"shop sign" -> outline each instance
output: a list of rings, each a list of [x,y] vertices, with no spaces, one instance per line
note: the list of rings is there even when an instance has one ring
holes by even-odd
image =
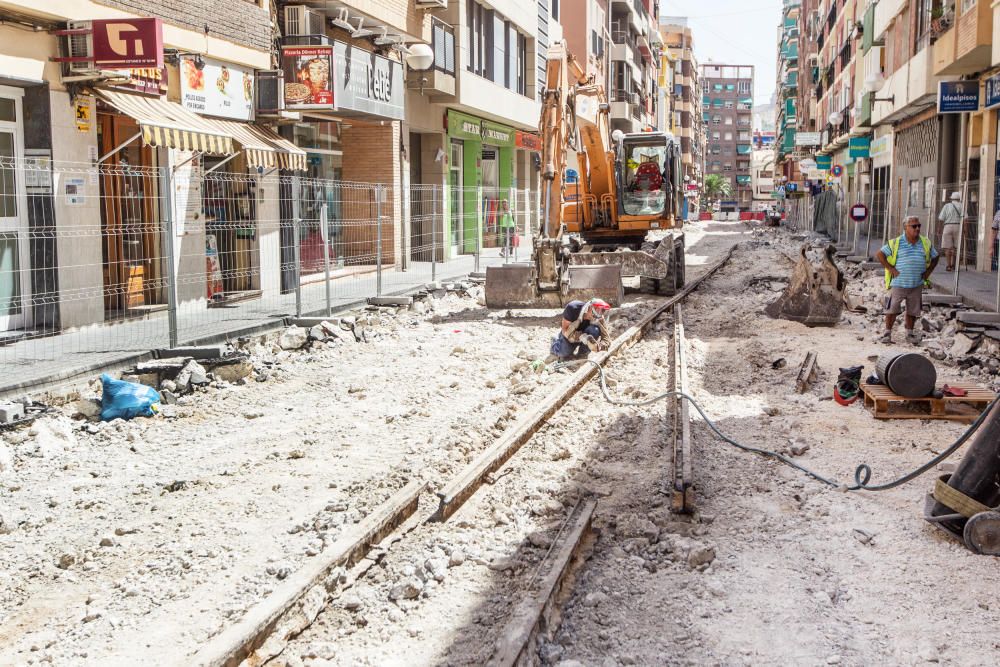
[[[93,62],[95,69],[138,68],[161,68],[163,64],[163,45],[162,22],[155,18],[132,18],[126,19],[92,20],[92,31]]]
[[[282,62],[285,75],[284,93],[285,108],[293,110],[308,109],[332,110],[336,108],[333,87],[333,45],[291,46],[282,46]]]
[[[334,43],[335,87],[335,98],[338,111],[345,115],[351,112],[397,120],[404,119],[405,90],[402,63],[338,41]]]
[[[541,138],[537,135],[520,131],[519,130],[515,132],[515,145],[517,148],[529,150],[538,151],[542,148]]]
[[[818,132],[796,132],[794,146],[820,146],[821,134]]]
[[[985,103],[984,108],[989,109],[1000,106],[1000,74],[996,74],[985,81]]]
[[[799,161],[799,166],[800,170],[805,171],[811,171],[816,169],[817,165],[816,160],[806,158]]]
[[[870,158],[870,139],[867,135],[861,137],[851,137],[849,140],[849,158]]]
[[[887,134],[873,140],[870,145],[869,152],[870,157],[873,158],[880,157],[891,153],[892,147],[892,134]]]
[[[473,140],[501,147],[515,147],[515,129],[478,118],[467,114],[449,110],[447,120],[449,135],[456,138]]]
[[[939,82],[938,101],[938,114],[974,112],[978,110],[980,101],[978,81],[952,81],[952,82]]]
[[[832,166],[832,156],[816,156],[817,168],[821,170],[829,170]]]
[[[184,107],[197,113],[239,120],[251,120],[253,116],[254,82],[253,72],[249,69],[212,60],[205,59],[203,69],[198,69],[195,58],[191,56],[182,56],[179,63],[180,75],[181,102]]]
[[[153,95],[161,95],[167,92],[167,71],[165,67],[159,68],[142,68],[114,70],[115,74],[121,78],[124,82],[105,85],[106,88]]]

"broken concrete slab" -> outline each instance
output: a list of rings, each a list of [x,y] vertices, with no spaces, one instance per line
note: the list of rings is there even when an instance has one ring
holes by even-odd
[[[209,365],[209,369],[216,379],[231,383],[235,383],[250,376],[254,370],[253,364],[247,358],[235,358],[237,359],[227,360],[221,363]]]
[[[20,403],[2,403],[0,406],[0,424],[10,424],[25,417],[24,406]]]
[[[305,346],[308,341],[308,330],[294,325],[292,325],[279,336],[277,343],[280,348],[287,351],[300,349]]]
[[[883,268],[879,262],[873,261],[863,261],[860,266],[864,270],[878,270]]]
[[[336,326],[340,324],[340,318],[330,317],[304,317],[288,318],[286,321],[289,326],[296,326],[305,329],[312,329],[313,326],[321,325],[325,322]]]
[[[369,305],[380,306],[410,306],[413,302],[412,297],[407,296],[403,297],[370,297],[366,300]]]
[[[212,345],[208,346],[189,346],[159,349],[155,351],[155,356],[160,359],[176,357],[186,357],[196,359],[215,359],[224,357],[226,352],[226,345]]]
[[[859,264],[867,260],[867,256],[861,255],[848,255],[846,259],[848,263]]]
[[[957,314],[956,320],[961,323],[969,325],[1000,325],[1000,313],[996,312],[964,311]]]
[[[980,339],[976,338],[972,338],[963,334],[956,334],[951,348],[948,353],[954,357],[962,357],[970,353],[977,345]]]
[[[925,294],[922,296],[922,300],[925,304],[938,305],[955,305],[963,303],[963,298],[959,295],[937,294]]]

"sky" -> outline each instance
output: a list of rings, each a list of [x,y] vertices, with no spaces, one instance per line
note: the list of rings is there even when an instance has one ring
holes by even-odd
[[[692,29],[698,61],[705,64],[709,59],[730,64],[755,65],[755,103],[768,104],[775,89],[777,46],[777,31],[781,18],[782,0],[660,0],[660,16],[687,16]]]

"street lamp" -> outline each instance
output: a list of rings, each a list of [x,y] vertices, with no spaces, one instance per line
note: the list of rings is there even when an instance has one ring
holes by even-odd
[[[886,82],[885,78],[881,71],[876,70],[865,79],[864,86],[866,90],[874,95],[880,91],[884,86]],[[895,95],[884,98],[873,97],[872,102],[887,102],[894,103]]]
[[[434,64],[434,53],[430,46],[422,43],[418,43],[408,47],[409,53],[405,58],[408,67],[416,71],[426,71]]]

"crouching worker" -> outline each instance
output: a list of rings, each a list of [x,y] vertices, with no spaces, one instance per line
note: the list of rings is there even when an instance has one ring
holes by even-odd
[[[576,300],[569,303],[564,310],[561,325],[561,332],[553,340],[550,352],[561,361],[586,358],[592,352],[607,350],[611,342],[607,321],[611,306],[601,299],[592,299],[586,303]]]

